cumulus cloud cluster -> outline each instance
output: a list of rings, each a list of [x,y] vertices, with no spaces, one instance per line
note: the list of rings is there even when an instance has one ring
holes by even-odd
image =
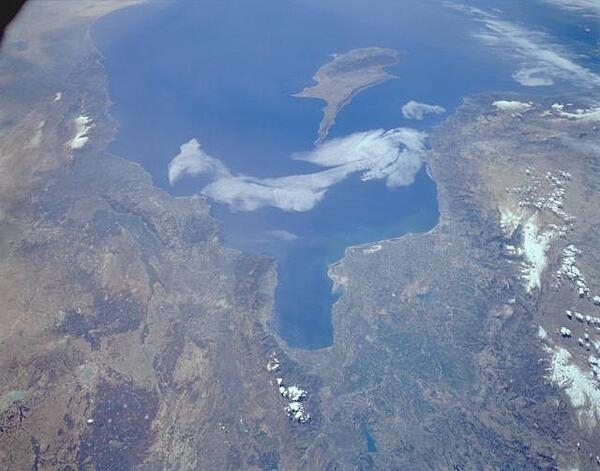
[[[565,111],[565,105],[558,103],[554,103],[551,107],[551,111],[545,113],[572,120],[587,121],[593,121],[600,122],[600,106],[595,106],[588,108],[580,108],[570,111]]]
[[[528,103],[517,101],[497,100],[492,103],[492,105],[501,111],[514,112],[523,112],[531,109],[532,105],[531,103]]]
[[[422,120],[426,114],[434,114],[439,115],[445,113],[446,109],[438,105],[433,105],[419,102],[412,100],[402,106],[402,113],[405,118],[410,119]]]
[[[518,70],[512,75],[513,79],[525,86],[546,86],[554,84],[556,80],[567,81],[578,86],[589,87],[600,87],[600,76],[592,71],[578,64],[573,54],[564,47],[552,41],[550,37],[544,34],[501,19],[496,13],[491,13],[480,9],[464,7],[454,5],[453,7],[474,17],[483,25],[483,29],[475,33],[475,37],[482,41],[487,45],[501,49],[503,54],[512,56],[519,64]],[[550,0],[551,2],[565,6],[592,7],[597,4],[597,0]]]
[[[322,200],[329,188],[354,174],[358,174],[363,181],[383,179],[390,188],[411,184],[421,165],[420,153],[425,147],[426,134],[412,129],[398,128],[390,130],[372,130],[330,140],[310,151],[293,155],[293,159],[309,162],[323,169],[312,173],[292,175],[272,178],[258,178],[241,174],[233,174],[221,161],[205,152],[195,138],[180,146],[180,153],[169,163],[169,180],[172,185],[184,176],[205,176],[211,180],[200,192],[207,197],[241,211],[251,211],[270,206],[286,211],[308,211]]]

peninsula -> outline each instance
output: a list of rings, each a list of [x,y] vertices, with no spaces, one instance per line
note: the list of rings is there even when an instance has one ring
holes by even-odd
[[[327,103],[323,109],[323,117],[318,128],[318,136],[315,143],[320,144],[326,139],[329,131],[335,122],[336,117],[342,108],[349,104],[356,95],[366,89],[396,77],[384,69],[394,65],[398,62],[398,53],[392,49],[376,47],[353,49],[345,54],[338,54],[329,62],[318,69],[313,78],[317,82],[314,86],[307,87],[293,96],[301,98],[315,98],[323,100]]]

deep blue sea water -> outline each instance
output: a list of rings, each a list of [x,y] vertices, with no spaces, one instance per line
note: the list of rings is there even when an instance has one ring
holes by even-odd
[[[430,0],[324,1],[259,0],[245,3],[223,0],[184,0],[176,2],[153,3],[121,10],[99,20],[93,28],[93,38],[104,58],[113,105],[112,113],[121,127],[109,151],[142,164],[157,184],[175,195],[191,195],[200,190],[201,180],[188,178],[171,188],[167,178],[168,163],[178,153],[180,144],[197,137],[206,151],[222,160],[233,171],[265,178],[315,171],[313,165],[288,158],[291,154],[312,149],[323,102],[291,97],[309,83],[316,69],[331,59],[330,54],[368,46],[392,47],[401,54],[398,65],[390,69],[398,78],[362,92],[339,115],[330,137],[343,136],[357,131],[406,126],[428,131],[444,117],[433,117],[420,122],[403,119],[400,106],[411,99],[440,105],[452,111],[467,94],[496,90],[524,91],[510,76],[515,69],[513,61],[491,53],[468,34],[473,28],[473,20]],[[225,243],[232,247],[275,257],[279,266],[274,325],[289,345],[305,348],[327,347],[332,342],[331,308],[336,296],[327,274],[327,265],[341,258],[347,246],[430,230],[438,221],[436,187],[423,168],[412,186],[389,190],[382,181],[363,182],[354,177],[332,188],[323,202],[307,213],[288,213],[272,208],[251,212],[235,212],[215,202],[211,210],[220,222]],[[576,50],[592,47],[587,35],[575,17],[558,13],[533,2],[526,8],[516,2],[502,2],[507,14],[522,20],[542,22],[560,38],[571,37]],[[284,230],[298,238],[286,241],[271,236]],[[482,6],[493,6],[493,2],[481,1]]]

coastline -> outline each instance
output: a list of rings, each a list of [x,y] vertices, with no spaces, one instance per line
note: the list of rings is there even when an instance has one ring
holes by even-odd
[[[280,312],[276,309],[277,305],[277,300],[274,307],[273,314],[270,320],[269,325],[276,329],[278,334],[285,341],[289,341],[293,343],[297,341],[296,339],[292,338],[292,334],[286,334],[285,328],[281,329],[277,326],[285,325],[286,320],[285,317],[285,312],[281,312],[282,316],[282,320],[279,316]],[[385,190],[377,189],[377,198],[382,199],[385,195],[385,197],[389,196],[390,197],[383,202],[388,201],[391,209],[396,208],[396,218],[401,221],[405,216],[404,215],[405,212],[410,212],[410,210],[407,206],[406,208],[400,204],[395,203],[399,197],[395,197],[391,192],[388,196]],[[369,233],[367,230],[367,236],[374,235],[373,239],[376,243],[377,240],[386,239],[387,234],[391,232],[395,234],[401,234],[404,232],[396,232],[392,230],[385,230],[389,228],[388,227],[385,220],[382,216],[378,216],[380,219],[374,222],[378,225],[372,225],[375,229]],[[307,307],[307,311],[311,312],[315,311],[315,318],[318,314],[319,316],[318,320],[330,318],[331,314],[331,310],[326,310],[329,312],[324,312],[322,306],[330,301],[323,299],[321,302],[321,297],[319,297],[319,303],[309,303]],[[322,269],[322,273],[323,283],[326,283],[326,288],[323,290],[326,291],[328,296],[331,296],[330,289],[330,280],[327,275],[328,268],[327,266],[328,260],[325,260],[319,270]],[[290,314],[287,319],[291,319],[289,323],[288,333],[293,331],[296,326],[293,322],[295,322],[295,318],[302,319],[306,318],[299,315],[303,313],[294,313],[292,310]],[[227,238],[226,225],[223,221],[227,218],[222,218],[220,219],[218,214],[211,212],[217,219],[222,228],[221,233],[221,240],[225,242]],[[157,172],[160,172],[161,167],[157,165],[156,168],[149,167],[156,164],[156,159],[154,159],[150,162],[149,166],[145,166],[146,170],[151,174],[156,181],[157,178],[155,174]],[[281,224],[285,225],[287,223],[281,223],[277,222],[276,217],[271,215],[264,218],[270,217],[272,219],[265,222],[266,228],[269,229],[278,229],[277,224]],[[336,245],[335,256],[337,257],[339,254],[342,258],[348,246],[348,245],[340,243],[338,248]],[[307,320],[306,325],[307,326],[305,330],[309,330],[312,328],[316,329],[320,329],[321,324],[318,324],[315,320],[315,324],[310,324],[310,320]],[[300,292],[300,289],[295,289],[297,296],[293,297],[291,303],[296,299],[300,300],[303,299],[304,293]],[[334,234],[335,227],[331,231],[331,239],[342,239],[339,234]],[[361,235],[358,231],[362,230],[362,227],[358,227],[356,231],[353,228],[352,230],[348,229],[349,233],[352,232],[352,233],[356,232],[360,240]],[[330,345],[331,340],[324,340],[319,342],[319,345],[323,344],[322,346]],[[235,228],[239,226],[239,222],[233,221],[234,222],[229,221],[231,227]],[[276,254],[266,251],[266,255],[267,255],[273,259],[276,258]],[[205,200],[209,207],[213,208],[216,206],[209,200],[205,199]],[[134,155],[127,155],[138,162],[141,160],[138,156]],[[193,131],[198,134],[198,123],[194,123],[193,126],[197,128]],[[294,280],[298,280],[300,275],[296,273],[294,276],[296,277],[291,282],[295,284]],[[426,195],[427,202],[423,203],[425,205],[429,205],[429,195]],[[346,227],[351,227],[347,225],[343,227],[338,231],[346,230]],[[311,272],[311,274],[306,276],[314,277],[316,272]],[[255,253],[259,253],[263,254],[262,248],[260,248],[260,253],[258,249]],[[249,222],[244,219],[242,221],[245,223],[251,224],[253,222]],[[335,297],[331,298],[331,303],[335,302]],[[128,144],[128,147],[133,149],[135,147]],[[318,273],[319,279],[321,279],[321,272]],[[310,342],[306,341],[307,349],[309,344]],[[301,268],[295,267],[297,272]],[[288,293],[290,289],[289,286],[286,289]],[[248,250],[242,248],[243,251],[248,252]],[[334,197],[339,199],[339,194]],[[313,242],[307,239],[309,244]],[[369,222],[364,224],[368,227]],[[370,88],[374,85],[372,84],[367,88]],[[142,151],[139,155],[144,155]],[[329,252],[328,248],[322,250],[325,250]],[[281,278],[278,274],[278,279],[282,279]],[[356,90],[355,92],[352,96],[356,95]],[[347,188],[352,188],[352,186],[348,186]],[[428,191],[423,191],[423,193],[427,193]],[[379,232],[379,234],[374,234],[375,232]],[[340,204],[335,202],[332,204]],[[370,238],[368,242],[372,242]],[[326,337],[325,333],[322,337]],[[397,208],[402,207],[402,209],[397,209]],[[162,184],[158,186],[163,187]],[[170,193],[169,189],[166,190]],[[274,227],[270,227],[271,224]],[[311,140],[313,138],[311,135]],[[119,153],[120,155],[124,153]],[[157,170],[155,172],[152,170]],[[415,190],[416,192],[420,190]],[[331,208],[329,210],[331,213]],[[141,164],[144,166],[144,163]],[[344,190],[340,190],[340,192]],[[383,213],[383,209],[381,212]]]

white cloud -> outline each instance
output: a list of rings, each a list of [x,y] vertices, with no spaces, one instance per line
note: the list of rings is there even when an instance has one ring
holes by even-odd
[[[481,17],[485,17],[492,18],[492,14],[489,13],[479,8],[468,5],[461,3],[457,3],[451,0],[441,2],[445,7],[459,12],[468,14],[474,16]]]
[[[202,150],[199,143],[196,139],[192,139],[180,146],[180,153],[169,163],[168,170],[169,182],[172,185],[185,176],[197,176],[201,174],[207,174],[226,175],[228,172],[225,166],[217,159],[212,157]]]
[[[572,111],[565,111],[565,105],[558,103],[556,103],[551,106],[551,110],[543,114],[548,115],[552,115],[567,119],[588,122],[596,122],[600,121],[600,106],[595,106],[588,108],[579,108]]]
[[[234,175],[221,162],[202,151],[197,140],[193,139],[181,146],[181,151],[169,164],[169,177],[172,184],[182,175],[207,175],[213,180],[201,189],[201,193],[214,200],[238,210],[251,211],[270,206],[287,211],[308,211],[321,201],[329,188],[354,174],[359,174],[362,181],[384,179],[390,188],[411,184],[421,165],[420,154],[425,146],[426,134],[412,129],[399,128],[391,130],[372,130],[330,140],[309,152],[295,154],[292,158],[312,163],[325,169],[312,173],[270,178],[260,178],[244,175]]]
[[[446,112],[445,108],[437,105],[433,105],[419,102],[412,100],[402,106],[402,113],[405,118],[410,119],[422,120],[426,114],[442,114]]]
[[[600,16],[600,1],[596,0],[545,0],[546,3],[550,4],[566,9],[574,11],[578,13],[590,14]]]
[[[565,48],[553,42],[546,34],[528,29],[507,21],[502,20],[495,14],[478,10],[461,10],[475,17],[485,28],[481,31],[477,32],[474,36],[488,45],[500,49],[503,54],[513,58],[518,62],[519,69],[512,75],[515,80],[525,86],[549,86],[557,80],[567,81],[579,86],[590,87],[600,87],[600,76],[588,69],[576,63],[571,53]]]
[[[266,241],[277,240],[287,242],[292,242],[298,239],[298,235],[283,229],[278,229],[274,230],[268,230],[263,232]]]
[[[528,103],[517,101],[498,100],[493,102],[492,105],[500,111],[515,112],[523,112],[531,109],[532,105],[531,103]]]
[[[539,86],[550,86],[554,84],[554,80],[551,78],[545,76],[545,71],[543,68],[535,67],[533,68],[524,68],[517,71],[512,75],[512,78],[519,83],[524,86],[528,86],[532,87]]]
[[[286,211],[306,211],[312,209],[324,196],[328,188],[346,178],[347,174],[337,169],[305,175],[296,175],[285,177],[265,179],[258,179],[246,176],[232,176],[219,178],[203,188],[202,193],[214,200],[228,205],[235,209],[246,211],[252,211],[268,206],[276,207]]]

